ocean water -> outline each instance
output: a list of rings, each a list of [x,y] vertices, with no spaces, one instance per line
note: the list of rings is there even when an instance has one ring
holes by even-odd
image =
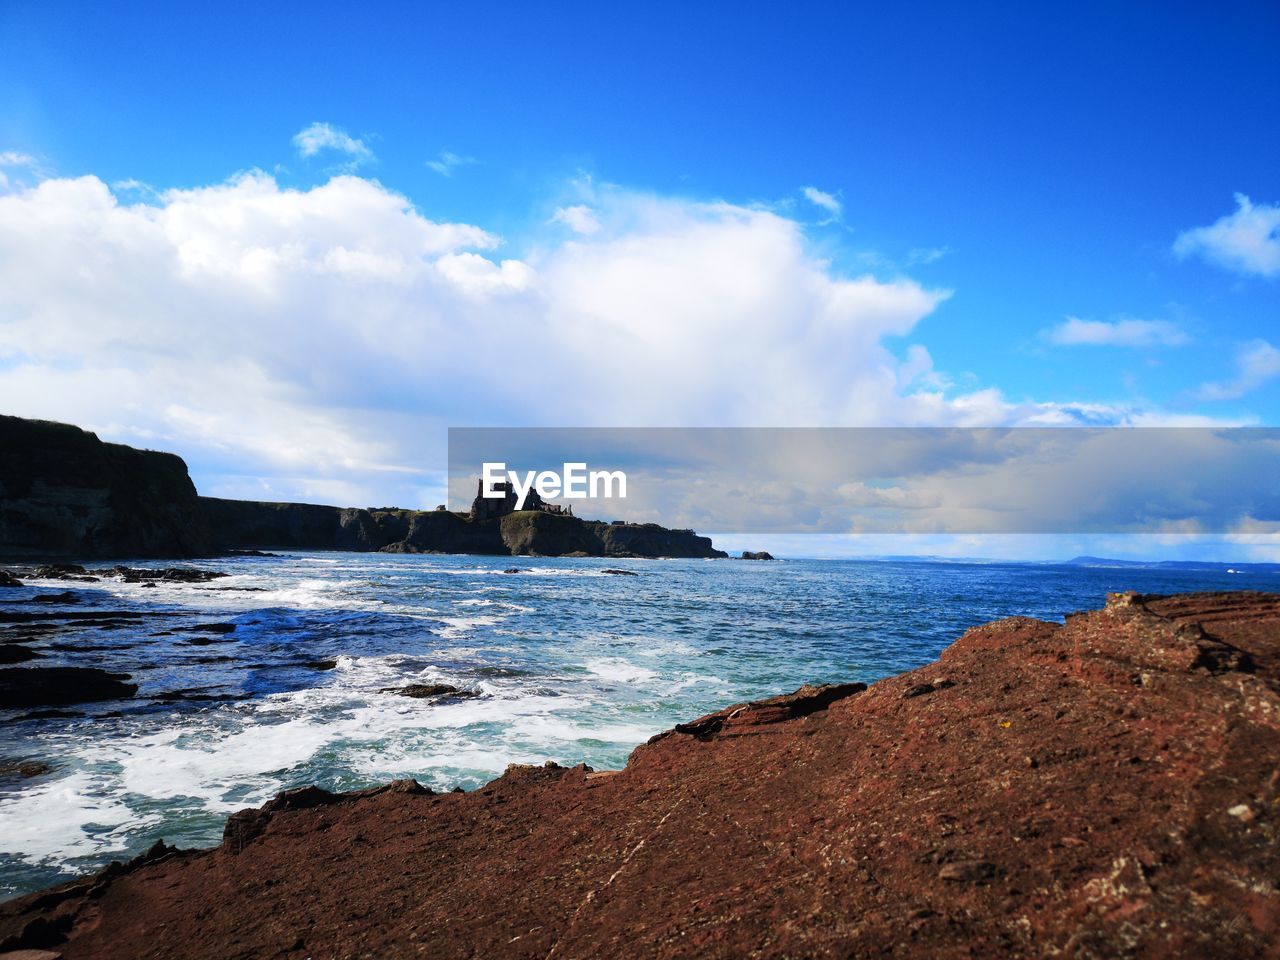
[[[0,779],[0,896],[16,895],[136,854],[160,838],[183,847],[216,845],[227,815],[303,783],[344,791],[409,776],[436,789],[479,787],[513,762],[621,766],[633,748],[657,732],[733,702],[786,692],[806,682],[871,681],[929,662],[967,627],[999,617],[1022,614],[1060,621],[1066,612],[1098,606],[1110,590],[1279,589],[1280,575],[1089,568],[1059,565],[812,561],[761,562],[494,558],[333,553],[201,562],[231,575],[206,584],[39,583],[6,594],[4,610],[47,609],[26,603],[32,594],[74,589],[80,610],[146,610],[142,621],[69,629],[32,646],[44,654],[38,665],[75,664],[128,672],[140,687],[137,699],[86,706],[83,716],[20,720],[21,711],[0,711],[0,761],[39,760],[53,769],[41,777]],[[386,689],[421,682],[453,684],[480,696],[436,702],[406,698]],[[190,629],[208,623],[234,623],[235,632],[219,635]],[[606,575],[607,568],[631,570],[638,576]]]

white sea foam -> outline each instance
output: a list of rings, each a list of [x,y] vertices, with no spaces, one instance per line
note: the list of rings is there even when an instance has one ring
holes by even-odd
[[[588,660],[584,665],[592,674],[608,681],[626,683],[636,683],[648,681],[657,677],[656,671],[630,662],[620,658],[598,658]]]
[[[145,828],[162,820],[158,813],[140,816],[120,798],[103,795],[104,781],[83,772],[77,772],[49,783],[33,786],[13,796],[0,799],[0,852],[16,854],[32,862],[62,862],[75,858],[119,852],[125,849],[129,832]]]
[[[447,639],[454,639],[465,636],[477,628],[493,626],[499,623],[502,618],[498,616],[486,616],[464,617],[440,617],[435,619],[444,626],[438,632],[441,637]]]

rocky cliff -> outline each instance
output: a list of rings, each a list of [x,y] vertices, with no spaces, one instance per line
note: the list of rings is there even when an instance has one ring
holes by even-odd
[[[178,456],[101,442],[96,435],[70,425],[0,416],[0,557],[179,557],[207,553],[211,548],[211,535],[184,462]]]
[[[175,455],[104,443],[94,434],[70,425],[0,416],[0,558],[136,558],[191,557],[238,549],[286,549],[546,555],[712,557],[725,556],[691,531],[675,531],[649,524],[611,525],[533,511],[510,513],[510,505],[484,513],[348,508],[307,504],[240,501],[198,496],[183,461]]]
[[[480,791],[437,794],[406,780],[379,790],[340,796],[305,787],[232,817],[218,850],[182,853],[160,844],[132,864],[0,906],[0,949],[46,948],[69,960],[80,958],[417,957],[626,958],[849,957],[1275,957],[1280,932],[1280,595],[1237,593],[1168,597],[1113,595],[1105,609],[1051,623],[1017,617],[970,630],[929,666],[880,682],[803,688],[793,694],[725,709],[675,728],[636,750],[623,771],[516,766]]]
[[[726,556],[714,548],[711,540],[688,530],[673,530],[654,524],[613,524],[536,511],[523,511],[480,518],[443,510],[430,511],[342,508],[300,504],[263,503],[200,498],[220,549],[294,549],[550,556],[649,557],[713,558]]]

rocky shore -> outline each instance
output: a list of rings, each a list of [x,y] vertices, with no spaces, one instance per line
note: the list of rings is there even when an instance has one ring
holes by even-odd
[[[69,425],[0,415],[0,558],[191,558],[240,550],[275,549],[567,556],[715,558],[727,556],[691,530],[671,530],[655,524],[608,523],[528,510],[497,515],[456,512],[242,501],[199,496],[180,456],[103,442],[94,434]]]
[[[128,865],[0,905],[0,950],[42,950],[51,958],[531,957],[1275,957],[1280,924],[1280,596],[1253,592],[1173,596],[1111,595],[1104,609],[1068,617],[1063,625],[1016,617],[970,630],[927,667],[875,683],[807,687],[787,696],[731,707],[675,728],[635,750],[624,771],[519,766],[475,792],[437,794],[410,781],[343,796],[304,786],[229,819],[221,848],[182,852],[160,844]]]

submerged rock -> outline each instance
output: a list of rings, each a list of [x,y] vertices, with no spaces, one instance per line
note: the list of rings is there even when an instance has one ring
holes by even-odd
[[[23,586],[22,581],[9,571],[5,570],[0,570],[0,588],[14,588]]]
[[[127,682],[130,678],[125,674],[112,673],[96,668],[70,667],[21,667],[0,669],[0,709],[16,709],[41,706],[60,706],[133,697],[138,689],[136,684]]]
[[[49,764],[41,761],[28,759],[0,759],[0,779],[31,779],[39,777],[51,772],[52,768]]]
[[[79,597],[74,593],[70,591],[64,591],[56,594],[38,594],[31,597],[31,601],[35,603],[48,604],[73,604],[79,602]]]
[[[110,573],[127,583],[154,582],[158,581],[188,583],[201,583],[228,576],[226,573],[192,568],[134,568],[118,565],[111,569]]]
[[[91,575],[83,565],[68,563],[46,564],[36,568],[29,575],[34,579],[45,579],[68,580],[83,582],[99,582],[100,578]]]
[[[411,684],[401,687],[395,687],[381,688],[379,692],[386,693],[392,693],[411,698],[420,699],[443,697],[462,699],[475,698],[481,696],[479,692],[460,688],[447,684]]]

